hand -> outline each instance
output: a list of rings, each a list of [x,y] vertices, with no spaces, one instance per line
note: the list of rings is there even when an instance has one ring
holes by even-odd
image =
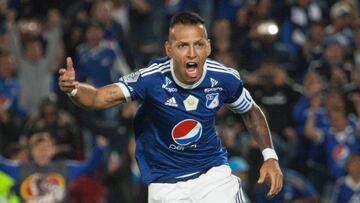
[[[269,159],[265,161],[264,162],[260,170],[260,176],[257,183],[261,184],[265,182],[265,180],[270,183],[270,189],[268,193],[267,194],[268,197],[272,197],[279,193],[281,191],[283,184],[283,175],[280,168],[277,160],[273,159]]]
[[[79,83],[75,79],[75,71],[74,71],[72,59],[69,57],[67,57],[66,61],[67,65],[66,69],[63,69],[63,68],[59,70],[59,86],[62,92],[69,93],[74,89],[76,89]]]

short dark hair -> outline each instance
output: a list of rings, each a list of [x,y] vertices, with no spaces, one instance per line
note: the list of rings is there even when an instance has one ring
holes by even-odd
[[[185,11],[187,12],[182,12],[174,15],[171,19],[170,24],[170,28],[172,28],[177,24],[194,25],[199,24],[203,24],[205,23],[204,19],[197,14],[198,13],[191,12]]]

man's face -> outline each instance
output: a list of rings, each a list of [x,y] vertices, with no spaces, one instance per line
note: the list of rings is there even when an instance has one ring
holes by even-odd
[[[207,34],[204,26],[200,24],[194,25],[190,25],[178,24],[170,29],[169,37],[169,41],[166,42],[165,47],[167,55],[174,60],[174,71],[177,78],[182,82],[186,84],[192,84],[196,82],[201,78],[203,71],[203,66],[207,57],[211,54],[210,42],[207,38]]]
[[[55,152],[55,149],[53,143],[50,141],[43,141],[39,143],[38,143],[31,149],[31,153],[34,160],[37,164],[42,165],[46,165],[52,158]]]

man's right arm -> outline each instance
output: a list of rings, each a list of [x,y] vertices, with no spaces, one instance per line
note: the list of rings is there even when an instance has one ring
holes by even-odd
[[[108,108],[124,102],[126,101],[122,91],[116,84],[111,84],[100,88],[96,88],[88,84],[84,83],[79,83],[76,88],[76,92],[75,96],[71,96],[71,92],[69,96],[73,103],[85,109],[99,109]]]
[[[117,84],[111,84],[100,88],[96,88],[88,84],[77,82],[75,76],[75,72],[73,66],[72,60],[68,56],[67,61],[67,65],[66,69],[59,69],[59,86],[62,91],[68,94],[72,101],[77,105],[83,108],[88,109],[99,109],[108,108],[124,102],[126,101],[124,94]]]

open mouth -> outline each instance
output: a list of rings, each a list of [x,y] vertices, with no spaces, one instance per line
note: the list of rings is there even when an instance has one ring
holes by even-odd
[[[187,62],[186,65],[186,73],[191,77],[196,77],[198,73],[198,64],[195,62]]]

